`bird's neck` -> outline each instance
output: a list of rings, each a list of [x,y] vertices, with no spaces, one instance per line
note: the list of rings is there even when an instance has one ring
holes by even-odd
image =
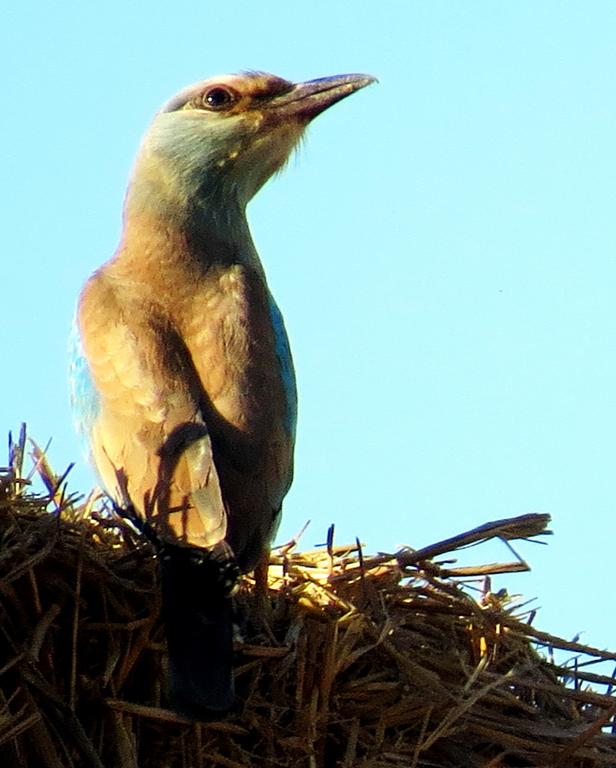
[[[191,271],[205,269],[215,265],[244,264],[263,274],[263,269],[254,245],[246,217],[245,206],[238,202],[232,188],[227,187],[220,181],[192,176],[188,178],[169,173],[158,167],[138,167],[129,186],[125,200],[123,234],[118,256],[126,262],[132,260],[138,261],[140,268],[149,267],[156,270],[183,267]]]

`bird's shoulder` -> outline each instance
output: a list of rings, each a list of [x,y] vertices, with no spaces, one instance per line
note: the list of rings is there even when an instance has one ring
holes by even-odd
[[[90,277],[81,294],[77,316],[83,354],[87,361],[89,372],[103,404],[106,413],[148,424],[162,425],[168,421],[172,412],[176,422],[194,412],[197,399],[195,394],[196,384],[191,362],[182,341],[169,318],[146,296],[131,288],[130,283],[118,281],[103,268]]]

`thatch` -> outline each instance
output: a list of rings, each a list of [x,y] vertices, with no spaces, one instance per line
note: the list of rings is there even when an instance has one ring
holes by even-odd
[[[616,765],[616,737],[611,731],[616,711],[611,678],[589,670],[589,665],[616,655],[558,639],[533,627],[534,614],[504,593],[490,593],[489,574],[526,569],[520,558],[509,564],[460,569],[449,554],[462,546],[496,537],[509,541],[543,535],[549,517],[535,514],[493,523],[420,551],[409,549],[390,555],[367,556],[360,545],[335,546],[332,529],[325,547],[300,553],[293,542],[271,553],[268,602],[256,595],[250,578],[244,580],[236,597],[242,619],[236,673],[238,709],[219,722],[190,724],[165,708],[165,653],[156,565],[149,545],[97,503],[79,504],[62,494],[63,483],[51,473],[41,452],[35,451],[37,469],[48,490],[35,495],[22,473],[24,439],[12,448],[10,466],[0,472],[0,765],[4,767],[119,766],[123,768],[284,766],[304,767],[441,768],[516,766],[590,768]],[[571,653],[576,663],[560,666],[553,661],[552,648]]]

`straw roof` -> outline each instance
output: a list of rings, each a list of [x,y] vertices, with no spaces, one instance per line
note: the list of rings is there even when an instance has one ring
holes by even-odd
[[[189,723],[165,708],[165,651],[156,563],[150,547],[124,520],[111,516],[101,501],[80,503],[66,496],[64,481],[51,471],[43,453],[34,447],[35,468],[47,489],[34,494],[23,471],[26,444],[23,432],[0,476],[0,766],[163,768],[263,766],[305,768],[442,768],[516,766],[586,768],[616,765],[616,737],[611,730],[616,712],[612,678],[592,666],[616,655],[560,639],[534,627],[534,613],[504,592],[490,592],[490,576],[529,568],[515,553],[511,563],[459,568],[451,552],[496,537],[508,542],[545,535],[548,515],[529,515],[488,524],[422,550],[405,549],[394,554],[370,556],[360,544],[336,546],[331,528],[326,546],[302,553],[293,541],[272,552],[267,600],[258,594],[250,577],[243,580],[236,597],[241,618],[237,643],[237,709],[220,722]],[[552,650],[570,653],[576,663],[556,664]]]

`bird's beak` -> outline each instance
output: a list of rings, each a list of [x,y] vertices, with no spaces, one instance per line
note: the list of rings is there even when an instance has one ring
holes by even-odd
[[[268,104],[276,110],[277,114],[289,118],[293,118],[308,122],[329,107],[358,90],[376,81],[373,76],[361,74],[346,74],[316,79],[294,85],[288,92],[274,96]]]

